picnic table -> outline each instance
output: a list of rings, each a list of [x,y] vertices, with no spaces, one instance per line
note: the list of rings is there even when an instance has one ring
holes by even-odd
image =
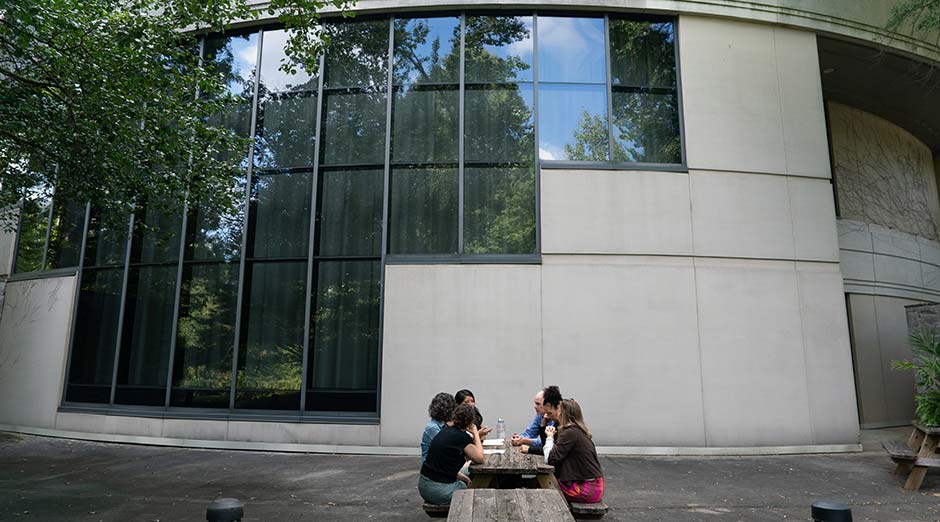
[[[928,468],[935,468],[940,467],[940,455],[938,455],[938,446],[940,446],[940,427],[934,426],[926,426],[914,421],[912,433],[906,445],[902,442],[892,441],[883,441],[883,446],[893,461],[897,463],[895,473],[899,475],[909,474],[903,489],[916,491],[920,488]]]
[[[525,522],[548,521],[574,521],[566,502],[559,490],[537,489],[468,489],[455,492],[447,521],[462,522],[488,521]]]
[[[485,461],[481,464],[470,464],[470,470],[472,481],[470,487],[476,489],[493,487],[494,483],[499,484],[499,477],[518,477],[524,475],[535,475],[540,488],[547,489],[558,489],[554,474],[554,467],[544,463],[543,456],[522,453],[520,447],[513,447],[508,437],[498,446],[484,445],[485,454]],[[498,453],[491,453],[492,450],[503,450]]]

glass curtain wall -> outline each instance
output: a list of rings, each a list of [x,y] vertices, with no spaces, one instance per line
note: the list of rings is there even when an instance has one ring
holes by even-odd
[[[217,201],[188,201],[179,215],[167,215],[146,205],[127,220],[104,220],[92,208],[86,225],[85,208],[34,196],[24,198],[16,273],[79,265],[80,288],[65,402],[203,412],[297,415],[374,414],[378,411],[382,266],[384,262],[486,260],[497,262],[537,262],[538,167],[569,164],[682,165],[674,21],[666,18],[469,13],[429,17],[395,16],[326,24],[332,43],[325,51],[318,74],[280,72],[286,38],[283,30],[259,30],[205,38],[202,61],[223,77],[236,101],[215,120],[253,143],[231,185],[231,208]]]

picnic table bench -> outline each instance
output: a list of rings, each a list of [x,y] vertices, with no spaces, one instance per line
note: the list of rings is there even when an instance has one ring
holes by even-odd
[[[886,441],[881,443],[889,456],[897,465],[894,473],[900,475],[909,474],[903,489],[916,491],[920,488],[928,468],[940,468],[940,455],[938,455],[938,446],[940,446],[940,427],[923,425],[914,421],[912,433],[907,444],[896,441]]]
[[[468,489],[455,492],[447,521],[460,522],[494,521],[507,522],[566,521],[575,522],[569,508],[560,491],[552,489]]]

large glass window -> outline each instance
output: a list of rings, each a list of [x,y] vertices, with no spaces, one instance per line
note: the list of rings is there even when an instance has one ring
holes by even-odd
[[[477,13],[374,17],[325,24],[330,41],[317,72],[280,70],[287,36],[283,30],[253,30],[204,38],[203,64],[223,77],[235,102],[212,118],[246,139],[245,150],[226,151],[242,169],[232,177],[229,198],[140,207],[125,219],[106,219],[87,207],[29,192],[23,199],[15,273],[79,265],[78,303],[65,399],[68,403],[226,410],[229,414],[275,412],[316,416],[377,413],[383,262],[415,261],[531,262],[538,259],[538,169],[604,162],[631,169],[682,163],[674,19],[648,16],[566,16],[502,11],[497,15]]]

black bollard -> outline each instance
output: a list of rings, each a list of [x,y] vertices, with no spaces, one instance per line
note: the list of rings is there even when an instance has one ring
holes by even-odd
[[[812,504],[811,512],[813,520],[819,522],[852,522],[852,517],[851,510],[846,504],[828,501],[817,501]]]
[[[236,522],[241,521],[244,515],[244,511],[242,503],[238,499],[232,498],[221,498],[213,501],[208,505],[206,513],[206,520],[209,522]]]

